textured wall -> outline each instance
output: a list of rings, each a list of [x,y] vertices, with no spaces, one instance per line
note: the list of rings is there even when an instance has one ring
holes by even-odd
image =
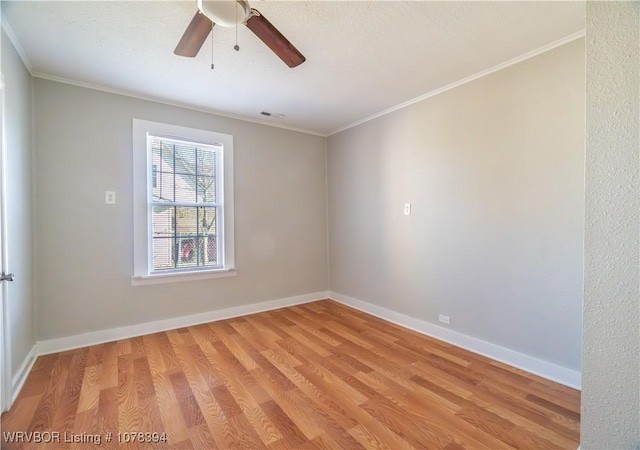
[[[640,4],[636,2],[587,2],[587,112],[585,266],[582,415],[581,431],[581,449],[640,448],[640,323],[639,278],[640,142],[639,94],[640,62]]]
[[[38,339],[53,338],[174,317],[327,290],[326,245],[325,144],[323,138],[59,83],[35,79],[37,245],[38,305]],[[235,258],[238,276],[149,286],[130,286],[133,272],[132,142],[132,117],[234,135],[235,189]],[[116,191],[118,204],[104,205],[104,190]]]
[[[6,164],[8,255],[9,266],[7,270],[15,273],[16,277],[15,281],[8,284],[8,310],[10,325],[12,356],[12,369],[14,374],[19,369],[35,342],[34,335],[33,252],[32,169],[32,107],[31,78],[7,36],[2,32],[2,58],[1,65],[5,83],[5,126]]]
[[[440,312],[451,316],[451,329],[575,370],[580,369],[583,268],[584,180],[584,43],[581,39],[477,80],[330,137],[328,141],[330,264],[331,290],[436,324]],[[403,216],[403,203],[412,202],[412,216]]]

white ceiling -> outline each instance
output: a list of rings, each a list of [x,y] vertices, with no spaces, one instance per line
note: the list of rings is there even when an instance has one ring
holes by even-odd
[[[583,30],[585,25],[584,2],[525,2],[279,1],[269,0],[251,2],[306,56],[307,62],[291,70],[245,27],[238,28],[240,51],[234,52],[235,29],[218,27],[213,30],[213,47],[215,70],[211,70],[211,39],[207,41],[195,59],[174,56],[173,50],[196,10],[196,0],[176,2],[156,1],[111,2],[89,1],[3,1],[2,13],[31,64],[32,74],[48,78],[60,78],[256,120],[263,120],[260,110],[285,114],[286,118],[265,120],[281,126],[298,128],[325,135],[355,122]]]

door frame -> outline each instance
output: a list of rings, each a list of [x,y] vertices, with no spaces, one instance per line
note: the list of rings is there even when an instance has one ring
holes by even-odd
[[[10,328],[8,309],[8,282],[0,282],[0,380],[0,411],[4,412],[9,409],[13,402],[10,333]],[[5,88],[4,75],[0,71],[0,271],[5,272],[8,268],[7,240],[6,185],[6,151],[5,128]]]

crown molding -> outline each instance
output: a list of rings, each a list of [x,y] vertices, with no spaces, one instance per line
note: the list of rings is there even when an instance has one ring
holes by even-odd
[[[182,108],[233,119],[301,133],[323,137],[327,137],[327,134],[311,130],[274,123],[244,116],[227,113],[212,109],[194,106],[186,103],[169,101],[160,97],[148,96],[130,91],[113,88],[97,84],[83,82],[53,75],[41,72],[34,71],[32,63],[6,18],[2,15],[1,20],[1,27],[4,31],[21,59],[27,70],[33,77],[100,91],[120,95]]]
[[[586,31],[584,29],[541,47],[479,72],[419,96],[370,116],[329,132],[326,136],[330,136],[357,126],[404,108],[421,101],[455,88],[470,82],[506,68],[576,40],[585,36]]]
[[[215,115],[223,117],[266,126],[323,137],[328,135],[311,130],[273,123],[240,115],[231,114],[212,109],[199,107],[185,103],[172,101],[158,97],[136,93],[131,91],[123,90],[92,83],[83,82],[40,72],[32,72],[33,77],[75,86],[124,96],[186,109]]]
[[[208,108],[199,107],[185,103],[172,101],[159,97],[145,95],[125,90],[75,80],[35,71],[31,62],[8,22],[3,15],[1,22],[3,29],[19,55],[28,71],[33,77],[100,91],[163,104],[247,122],[323,137],[328,137],[404,108],[416,103],[460,86],[524,61],[584,37],[587,33],[584,29],[553,42],[528,52],[489,68],[394,106],[327,133],[270,122],[248,117],[224,112]]]
[[[1,18],[1,27],[4,31],[18,54],[20,57],[28,72],[33,76],[33,65],[10,25],[4,15]]]

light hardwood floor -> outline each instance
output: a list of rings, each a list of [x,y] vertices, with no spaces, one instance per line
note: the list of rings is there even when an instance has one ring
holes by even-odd
[[[511,448],[542,449],[562,448],[576,450],[579,440],[579,392],[327,300],[39,357],[12,409],[2,416],[3,448],[31,448],[35,446],[5,442],[9,431],[61,432],[56,448],[92,448],[86,442],[100,436],[100,448],[138,448],[138,444],[119,442],[133,437],[127,433],[137,431],[161,433],[142,437],[142,441],[166,435],[166,441],[145,448],[369,448],[490,449]],[[108,433],[112,433],[112,442],[104,442]],[[54,439],[52,435],[40,434],[42,439]],[[84,443],[63,442],[75,439]]]

